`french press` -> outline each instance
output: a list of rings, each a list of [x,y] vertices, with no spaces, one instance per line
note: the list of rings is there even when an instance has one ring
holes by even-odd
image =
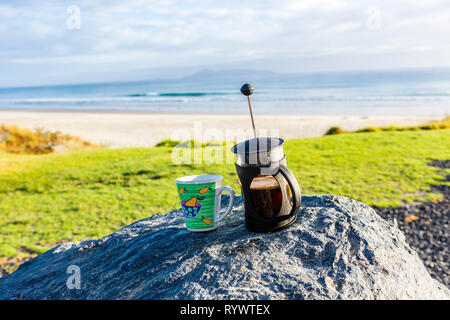
[[[286,166],[287,162],[283,149],[284,140],[276,137],[257,137],[253,119],[253,114],[249,97],[253,92],[251,85],[247,84],[242,87],[241,92],[248,97],[250,111],[255,137],[234,145],[231,150],[236,156],[235,167],[240,181],[245,211],[245,226],[249,231],[265,233],[277,231],[292,225],[296,220],[301,201],[301,191],[297,181],[292,173]],[[292,202],[289,190],[292,192]]]

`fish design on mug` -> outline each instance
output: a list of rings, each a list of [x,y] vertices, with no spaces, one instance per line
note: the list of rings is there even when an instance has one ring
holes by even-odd
[[[202,217],[202,220],[205,224],[210,225],[212,223],[212,219],[205,219],[203,215]]]

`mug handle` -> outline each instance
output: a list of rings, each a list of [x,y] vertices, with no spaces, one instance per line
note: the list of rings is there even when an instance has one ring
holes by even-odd
[[[219,222],[228,215],[231,211],[232,207],[234,203],[235,194],[232,188],[228,186],[224,186],[217,188],[215,191],[215,197],[217,213],[220,209],[220,201],[221,195],[223,191],[228,191],[230,195],[230,200],[227,208],[225,213],[221,216],[218,216],[215,220],[215,222]]]

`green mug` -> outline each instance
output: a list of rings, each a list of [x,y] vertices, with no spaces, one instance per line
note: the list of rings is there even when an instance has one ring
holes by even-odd
[[[218,223],[231,212],[234,201],[235,194],[232,188],[228,186],[222,186],[223,177],[219,175],[205,174],[183,177],[176,179],[176,183],[187,230],[195,232],[202,232],[214,230],[219,226]],[[223,191],[228,191],[230,195],[230,200],[227,208],[224,214],[219,215],[221,200],[221,195]]]

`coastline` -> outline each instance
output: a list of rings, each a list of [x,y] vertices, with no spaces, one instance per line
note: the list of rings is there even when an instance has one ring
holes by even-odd
[[[45,130],[58,131],[78,136],[92,142],[106,145],[113,148],[122,147],[151,147],[160,141],[172,137],[176,129],[184,129],[194,134],[194,126],[200,127],[203,131],[215,129],[224,134],[227,130],[232,132],[243,131],[251,129],[251,122],[248,114],[222,114],[174,113],[94,110],[90,111],[70,110],[14,110],[0,109],[0,124],[15,125],[32,129],[41,128]],[[331,126],[338,126],[347,131],[353,131],[368,126],[407,125],[417,125],[443,119],[445,116],[389,115],[289,115],[256,114],[255,121],[257,129],[272,130],[278,130],[279,136],[285,139],[313,137],[322,136]]]

